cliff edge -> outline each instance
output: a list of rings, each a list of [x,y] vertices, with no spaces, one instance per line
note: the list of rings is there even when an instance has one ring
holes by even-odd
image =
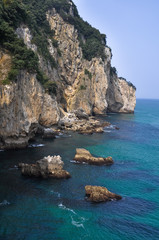
[[[0,35],[2,36],[0,40],[0,148],[17,148],[27,146],[29,139],[33,137],[36,133],[39,125],[49,127],[57,124],[61,117],[60,108],[67,112],[73,112],[78,109],[83,109],[88,115],[103,114],[110,112],[133,113],[136,102],[135,92],[136,88],[130,83],[123,78],[118,77],[115,69],[111,65],[111,59],[112,55],[111,50],[106,44],[106,36],[81,19],[73,2],[65,0],[55,1],[47,1],[41,0],[37,2],[28,0],[24,1],[8,1],[0,0]]]

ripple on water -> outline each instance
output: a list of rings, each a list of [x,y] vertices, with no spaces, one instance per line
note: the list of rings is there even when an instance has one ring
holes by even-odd
[[[0,206],[2,206],[11,205],[9,204],[11,203],[6,200],[2,200],[4,201],[0,202]]]

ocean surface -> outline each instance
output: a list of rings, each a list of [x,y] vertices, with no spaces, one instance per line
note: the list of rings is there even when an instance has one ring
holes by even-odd
[[[105,129],[104,134],[82,135],[71,133],[60,136],[53,140],[45,140],[38,139],[34,142],[26,150],[0,151],[0,240],[85,240],[159,240],[159,100],[137,100],[135,114],[109,114],[105,119],[111,122],[111,126]],[[55,180],[51,179],[47,180],[23,177],[17,167],[18,162],[32,163],[48,155],[61,155],[65,165],[63,167],[71,173],[72,178],[67,180]],[[85,192],[84,188],[86,184],[105,186],[111,191],[120,195],[124,198],[119,201],[113,201],[105,203],[95,204],[85,201]],[[76,164],[72,161],[77,147],[82,147],[87,149],[93,154],[97,156],[112,156],[115,162],[113,166],[94,166],[83,164]],[[119,126],[119,130],[114,130],[114,125]]]

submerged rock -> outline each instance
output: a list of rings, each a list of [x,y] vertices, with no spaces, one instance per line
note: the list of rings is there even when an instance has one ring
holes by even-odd
[[[74,158],[75,161],[81,162],[85,162],[89,164],[100,165],[112,165],[114,162],[112,158],[111,156],[110,158],[110,156],[106,158],[100,157],[93,157],[89,151],[85,149],[79,148],[76,149],[76,154]]]
[[[99,186],[94,186],[89,185],[85,186],[85,188],[86,196],[89,201],[96,202],[102,202],[114,200],[119,200],[123,198],[120,195],[110,192],[107,188]]]
[[[38,177],[49,178],[69,178],[71,177],[68,171],[63,170],[63,166],[64,164],[59,155],[57,156],[51,156],[45,157],[34,164],[31,164],[19,163],[19,168],[21,168],[22,175]]]

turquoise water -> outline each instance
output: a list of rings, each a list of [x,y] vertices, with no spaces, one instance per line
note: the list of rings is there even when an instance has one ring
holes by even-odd
[[[46,141],[39,139],[31,146],[28,149],[16,151],[0,151],[0,240],[77,240],[81,239],[100,240],[159,240],[159,100],[137,100],[136,110],[134,115],[114,114],[109,114],[106,120],[110,121],[113,125],[117,125],[121,130],[114,130],[113,127],[105,130],[105,134],[95,134],[88,136],[79,135],[75,133],[64,135],[54,140]],[[45,156],[55,154],[60,154],[65,164],[65,169],[71,173],[72,178],[67,180],[43,180],[23,177],[15,166],[19,162],[26,162],[31,163]],[[123,196],[123,200],[97,204],[93,204],[84,200],[85,191],[83,187],[88,184],[106,186],[111,191]],[[71,161],[74,156],[76,147],[83,147],[91,151],[92,154],[99,156],[107,156],[111,155],[115,161],[115,164],[111,166],[95,166],[75,164]]]

